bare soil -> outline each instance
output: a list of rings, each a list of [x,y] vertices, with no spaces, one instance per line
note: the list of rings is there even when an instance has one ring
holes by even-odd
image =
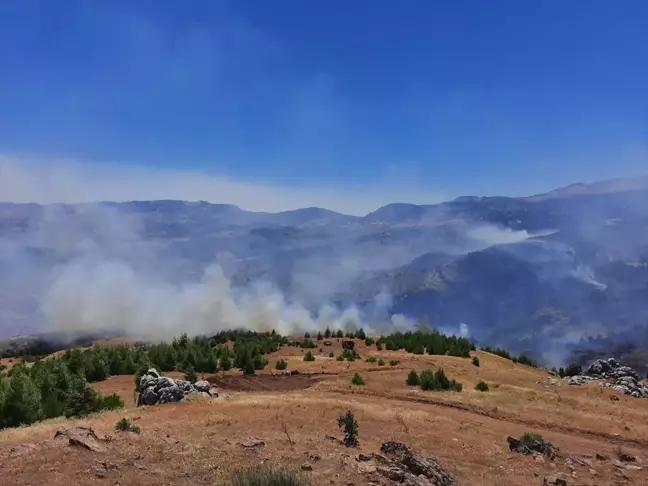
[[[303,374],[292,375],[288,373],[283,374],[264,374],[253,376],[237,375],[211,376],[206,379],[217,388],[229,391],[240,391],[249,392],[272,391],[276,392],[300,390],[308,388],[320,381],[316,376]]]

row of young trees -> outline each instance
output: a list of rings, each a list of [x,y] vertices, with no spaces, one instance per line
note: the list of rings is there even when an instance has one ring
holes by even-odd
[[[103,396],[91,386],[83,373],[72,371],[63,359],[38,360],[29,368],[21,364],[14,366],[7,374],[0,377],[0,428],[13,427],[30,424],[45,419],[61,416],[78,417],[102,410],[121,408],[124,402],[117,395]]]
[[[410,353],[416,354],[445,355],[455,356],[468,358],[470,351],[475,350],[475,346],[468,338],[441,334],[438,330],[434,329],[429,332],[416,331],[414,332],[409,331],[404,333],[399,332],[386,336],[381,336],[376,342],[376,346],[380,347],[384,346],[386,350],[399,350],[403,349]]]

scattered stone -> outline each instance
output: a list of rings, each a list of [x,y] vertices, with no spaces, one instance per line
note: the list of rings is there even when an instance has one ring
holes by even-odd
[[[387,457],[376,454],[359,456],[358,458],[374,460],[383,463],[375,468],[376,472],[390,480],[408,486],[458,486],[457,479],[443,468],[436,458],[423,456],[413,452],[404,444],[396,442],[387,442],[382,444],[381,450]],[[367,470],[367,463],[362,463],[361,470]]]
[[[635,462],[636,462],[636,457],[626,453],[622,451],[618,451],[617,453],[619,460],[620,461],[624,463]]]
[[[551,443],[547,442],[540,438],[538,439],[531,439],[529,440],[524,437],[522,439],[518,439],[508,436],[507,440],[510,450],[516,452],[527,455],[531,455],[535,453],[549,457],[550,459],[554,459],[558,455],[557,450]],[[571,461],[568,459],[566,463]]]
[[[611,401],[619,401],[619,397],[615,395],[611,395],[610,398]]]
[[[301,465],[301,470],[304,471],[311,471],[313,470],[313,466],[309,463],[305,463]]]
[[[198,393],[207,398],[218,397],[219,395],[217,388],[212,388],[210,383],[204,380],[199,381],[194,384],[188,381],[178,379],[177,381],[167,377],[160,377],[158,372],[152,367],[141,377],[139,386],[140,392],[137,403],[138,406],[144,405],[145,406],[186,401],[185,398],[192,393]]]
[[[548,476],[550,477],[545,477],[543,481],[543,486],[568,486],[568,485],[567,481],[557,476]]]
[[[92,470],[97,478],[105,478],[109,472],[117,471],[119,468],[118,466],[112,463],[106,461],[102,461],[93,465]]]
[[[608,459],[608,457],[604,455],[597,453],[596,455],[596,459],[600,461],[607,461]]]
[[[250,438],[240,444],[245,448],[252,448],[261,447],[265,445],[265,443],[263,440],[255,438]]]
[[[86,427],[75,427],[68,429],[61,429],[56,432],[55,439],[60,437],[68,439],[68,443],[71,445],[83,448],[95,452],[100,452],[105,449],[100,444],[100,440],[96,435],[92,428]]]

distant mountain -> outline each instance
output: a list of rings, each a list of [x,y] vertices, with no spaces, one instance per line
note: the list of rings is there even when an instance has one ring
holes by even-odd
[[[537,354],[599,339],[623,340],[648,324],[648,176],[568,186],[542,195],[521,198],[469,196],[434,205],[390,204],[359,218],[315,207],[277,213],[250,212],[233,205],[178,201],[140,201],[83,205],[50,205],[0,203],[0,330],[4,335],[23,334],[43,328],[38,304],[62,268],[88,255],[107,261],[126,262],[135,274],[141,270],[170,282],[197,282],[208,265],[219,263],[235,292],[245,292],[253,282],[267,282],[283,293],[284,306],[297,302],[314,311],[324,304],[355,305],[366,312],[375,328],[385,326],[390,313],[398,312],[415,320],[425,315],[431,324],[451,330],[467,324],[472,336],[484,343],[501,344]]]

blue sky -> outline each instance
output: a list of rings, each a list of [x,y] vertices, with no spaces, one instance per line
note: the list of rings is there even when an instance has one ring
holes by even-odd
[[[0,4],[0,152],[14,164],[4,171],[1,199],[35,199],[51,184],[51,170],[63,166],[84,184],[95,184],[88,192],[111,198],[176,197],[238,203],[258,210],[317,204],[354,213],[390,201],[432,202],[461,195],[525,195],[567,184],[646,172],[648,159],[648,3],[642,0],[496,1],[354,0],[118,1],[105,2],[4,0]],[[274,201],[240,197],[255,186]],[[8,180],[8,174],[19,175],[21,184]],[[67,198],[54,190],[51,198]]]

